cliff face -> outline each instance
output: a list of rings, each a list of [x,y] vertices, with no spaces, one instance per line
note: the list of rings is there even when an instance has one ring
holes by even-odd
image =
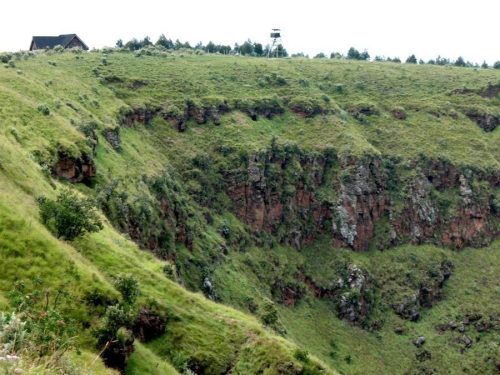
[[[265,155],[253,155],[249,160],[245,179],[237,179],[228,174],[226,181],[236,215],[256,232],[265,232],[282,235],[283,239],[297,247],[310,243],[320,234],[329,234],[336,246],[350,247],[355,250],[367,250],[372,243],[381,248],[407,242],[418,243],[434,243],[456,248],[467,246],[484,246],[498,235],[498,214],[495,210],[494,191],[499,186],[498,175],[478,172],[466,168],[462,170],[444,161],[422,160],[405,164],[401,162],[377,157],[340,159],[333,162],[324,155],[311,156],[303,155],[297,158],[275,157],[270,153]]]

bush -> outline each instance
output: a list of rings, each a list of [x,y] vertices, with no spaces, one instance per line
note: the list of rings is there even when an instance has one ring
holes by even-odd
[[[11,353],[16,353],[21,349],[25,342],[25,338],[27,334],[25,327],[26,323],[21,321],[21,320],[15,313],[9,314],[4,313],[0,313],[0,353],[4,352]]]
[[[123,302],[127,305],[133,305],[137,299],[140,293],[139,284],[136,278],[131,275],[121,275],[115,280],[114,285],[117,290],[122,294]]]
[[[23,282],[17,282],[13,290],[9,292],[10,303],[16,308],[16,314],[0,317],[0,331],[3,331],[1,342],[6,339],[11,343],[10,352],[17,352],[25,348],[25,352],[33,354],[40,357],[57,353],[60,357],[64,352],[73,347],[75,330],[74,322],[67,319],[58,309],[59,302],[68,297],[64,285],[52,295],[50,290],[43,289],[42,279],[34,279],[33,292],[27,293],[27,288]]]
[[[496,61],[493,65],[493,68],[496,69],[500,69],[500,61]]]
[[[278,323],[279,319],[278,316],[278,312],[275,305],[270,301],[266,301],[261,308],[261,312],[260,316],[263,323],[268,326],[272,326]]]
[[[47,116],[50,114],[50,110],[48,106],[45,104],[40,104],[37,108],[38,111],[44,115]]]
[[[59,194],[56,200],[51,200],[44,197],[39,198],[39,202],[40,216],[42,221],[51,232],[59,238],[63,238],[70,241],[82,235],[87,232],[97,232],[103,228],[101,221],[96,211],[94,203],[92,199],[82,197],[68,189],[64,189]]]

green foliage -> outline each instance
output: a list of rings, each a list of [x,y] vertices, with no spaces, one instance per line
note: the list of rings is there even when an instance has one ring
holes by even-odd
[[[115,279],[114,284],[115,288],[121,293],[124,304],[129,305],[134,305],[140,293],[139,283],[135,277],[131,275],[120,275]]]
[[[274,303],[271,301],[266,301],[261,307],[260,316],[263,323],[269,326],[275,326],[278,322],[279,321],[278,312],[276,308]]]
[[[26,344],[26,337],[28,333],[25,327],[26,323],[21,320],[15,313],[8,313],[0,312],[0,353],[9,353],[13,354],[19,352]]]
[[[172,270],[165,272],[165,259],[176,268],[182,284],[199,291],[204,274],[214,275],[214,284],[223,302],[260,315],[266,302],[274,300],[274,309],[266,320],[282,322],[280,332],[309,351],[309,361],[316,366],[316,356],[343,373],[405,373],[416,366],[412,337],[424,333],[433,354],[429,368],[452,373],[487,373],[494,369],[496,331],[477,334],[482,336],[467,353],[459,354],[453,333],[437,334],[434,327],[474,308],[486,316],[497,309],[495,289],[487,286],[497,285],[498,246],[453,253],[430,246],[396,248],[382,252],[354,253],[333,248],[328,240],[313,250],[297,250],[277,244],[298,230],[305,239],[317,230],[309,221],[311,210],[301,207],[300,218],[288,208],[297,204],[293,199],[299,188],[308,194],[315,181],[324,181],[325,189],[313,193],[325,205],[336,205],[339,198],[334,184],[339,175],[337,161],[377,154],[384,163],[392,157],[413,168],[420,152],[434,160],[443,156],[459,167],[476,169],[491,176],[498,168],[497,133],[485,133],[463,115],[465,107],[486,108],[482,113],[495,114],[497,101],[476,94],[498,79],[498,71],[387,64],[338,60],[279,60],[184,54],[147,46],[137,59],[127,51],[107,52],[109,65],[101,65],[102,53],[89,53],[77,61],[72,53],[15,60],[23,80],[11,68],[0,71],[0,118],[6,126],[0,137],[0,248],[0,304],[7,309],[6,292],[12,288],[14,278],[43,274],[54,287],[70,277],[62,265],[68,259],[74,260],[84,280],[70,292],[75,311],[67,313],[78,322],[78,339],[89,353],[85,361],[90,364],[97,357],[90,332],[108,322],[113,338],[128,339],[117,332],[133,319],[108,281],[126,270],[140,283],[141,291],[137,304],[153,297],[170,315],[168,331],[146,347],[154,355],[144,360],[156,364],[159,357],[199,373],[215,374],[234,369],[233,373],[278,373],[289,369],[306,374],[306,365],[293,356],[297,347],[270,334],[250,316],[207,301],[166,280]],[[131,109],[126,115],[137,119],[121,128],[122,152],[114,152],[106,142],[95,143],[96,187],[78,186],[83,196],[96,195],[104,214],[121,234],[104,221],[104,230],[65,244],[50,236],[39,224],[33,196],[53,194],[50,179],[35,160],[49,161],[59,145],[75,154],[95,135],[75,125],[94,121],[100,129],[116,126],[117,113],[123,105]],[[368,271],[376,286],[373,298],[374,311],[386,320],[378,333],[368,333],[338,320],[335,301],[317,298],[304,282],[295,278],[304,273],[323,287],[331,288],[352,261]],[[406,324],[387,303],[393,295],[396,303],[422,285],[440,280],[442,251],[455,263],[455,274],[446,282],[443,299],[430,309],[423,309],[421,321]],[[275,234],[251,235],[248,227],[228,212],[239,212],[233,201],[246,200],[251,189],[261,190],[264,203],[278,199],[283,209]],[[204,104],[204,98],[221,97],[231,109],[221,114],[219,127],[188,120],[183,134],[171,128],[169,116],[184,118],[186,95],[209,111],[220,102]],[[323,95],[336,99],[330,104],[344,109],[305,119],[290,114],[292,98],[312,98],[328,109],[330,105]],[[363,125],[344,112],[360,102],[374,104],[380,116],[361,115],[370,126]],[[58,97],[61,103],[56,116],[42,117],[25,103],[55,103]],[[431,197],[440,209],[454,210],[457,193],[446,190]],[[272,287],[299,290],[301,298],[293,307],[282,306],[283,296]],[[400,200],[410,199],[400,192],[401,176],[394,172],[387,188]],[[388,239],[387,225],[375,226],[376,238],[382,248]],[[406,110],[407,120],[398,122],[391,117],[396,105]],[[479,200],[487,199],[493,212],[496,206],[490,190],[480,190]],[[141,116],[150,116],[139,108],[155,111],[147,126],[141,126]],[[402,324],[407,334],[397,336],[392,330]],[[147,90],[134,89],[135,82],[148,82]],[[139,249],[130,239],[163,259],[159,261],[147,251]],[[360,294],[348,293],[348,299],[359,302]],[[467,94],[456,94],[463,86],[474,90]],[[255,182],[248,183],[247,176],[254,170]],[[142,374],[154,371],[141,365]],[[235,187],[229,200],[227,186]],[[48,59],[55,61],[57,69],[47,64]],[[252,123],[240,110],[257,120]],[[356,178],[347,172],[344,180]],[[225,239],[224,224],[230,230]],[[347,259],[329,258],[341,254]],[[350,354],[351,364],[343,359]]]
[[[50,110],[48,106],[45,104],[40,104],[39,106],[38,104],[37,110],[44,115],[47,116],[50,114]]]
[[[10,315],[10,324],[4,326],[5,339],[9,337],[9,351],[18,352],[22,349],[27,348],[41,357],[56,354],[61,355],[74,346],[74,336],[75,330],[74,323],[66,319],[59,309],[59,305],[68,295],[63,285],[53,295],[49,289],[42,290],[42,280],[35,280],[35,284],[38,288],[32,292],[28,292],[23,282],[17,282],[9,296],[16,309],[17,315]]]
[[[406,59],[406,63],[413,64],[417,64],[417,59],[415,55],[413,54],[411,55]]]
[[[369,60],[370,56],[368,52],[365,49],[364,51],[360,53],[356,48],[352,47],[348,50],[347,57],[348,59],[355,60]]]
[[[70,189],[63,189],[58,195],[56,201],[45,197],[40,197],[38,201],[39,202],[40,216],[42,223],[45,224],[50,231],[59,238],[63,238],[70,241],[86,233],[97,232],[103,228],[102,223],[96,210],[94,201],[90,198],[83,197]]]

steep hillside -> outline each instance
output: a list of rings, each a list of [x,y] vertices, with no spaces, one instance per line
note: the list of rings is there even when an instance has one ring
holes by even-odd
[[[494,373],[500,364],[499,341],[500,207],[500,138],[500,72],[492,70],[327,60],[267,59],[180,54],[148,49],[135,54],[115,51],[20,54],[2,58],[6,63],[0,74],[0,310],[29,307],[43,316],[51,305],[75,335],[61,357],[57,351],[39,361],[23,352],[19,365],[35,373],[71,366],[85,373],[111,373],[96,357],[100,353],[107,365],[129,373],[263,374],[375,373]],[[44,200],[54,199],[67,189],[95,200],[104,229],[69,241],[59,239],[43,225],[39,210]],[[115,306],[124,306],[125,295],[117,282],[129,274],[137,281],[141,294],[129,309],[134,318],[115,327],[113,339],[101,341]],[[19,298],[34,300],[33,304],[19,303]]]

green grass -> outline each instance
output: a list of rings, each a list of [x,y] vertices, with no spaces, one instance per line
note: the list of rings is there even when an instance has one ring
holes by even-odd
[[[158,357],[143,345],[139,343],[134,343],[135,350],[131,357],[130,357],[127,369],[127,375],[140,375],[144,374],[159,375],[175,375],[180,374],[172,366]]]
[[[429,246],[405,246],[385,252],[354,253],[333,248],[323,240],[299,253],[285,246],[255,247],[245,226],[227,211],[227,204],[214,176],[193,166],[193,157],[216,161],[214,168],[237,167],[238,157],[268,149],[274,137],[280,144],[295,143],[310,156],[332,147],[342,156],[394,156],[409,162],[423,154],[432,159],[443,158],[454,164],[495,173],[499,168],[499,130],[487,134],[465,116],[466,109],[472,107],[498,114],[499,98],[486,99],[474,94],[453,94],[463,87],[479,89],[500,81],[499,71],[378,63],[293,59],[268,60],[239,57],[177,55],[136,57],[130,53],[110,53],[107,66],[100,65],[102,52],[84,53],[42,54],[16,62],[16,69],[0,68],[0,281],[0,309],[10,309],[8,295],[17,279],[31,287],[35,277],[43,278],[43,287],[52,292],[64,285],[71,297],[61,308],[79,326],[78,345],[85,351],[82,357],[75,356],[74,363],[93,364],[96,373],[107,373],[96,354],[92,329],[99,327],[103,314],[82,302],[87,292],[97,289],[113,298],[119,296],[111,281],[120,273],[133,273],[141,287],[140,305],[156,304],[167,312],[167,331],[163,336],[145,345],[138,342],[127,373],[175,373],[190,365],[208,374],[221,374],[231,369],[233,374],[278,374],[289,362],[298,369],[309,365],[293,357],[298,345],[309,351],[313,368],[319,363],[347,374],[402,373],[416,366],[413,337],[424,333],[433,357],[426,365],[451,374],[491,372],[499,333],[487,333],[471,349],[460,355],[451,333],[438,335],[433,326],[457,315],[473,311],[498,314],[498,288],[499,242],[486,249],[452,252]],[[191,251],[179,243],[172,251],[187,287],[199,290],[202,270],[212,276],[221,301],[242,311],[212,302],[167,279],[163,272],[164,261],[141,249],[103,217],[105,230],[68,243],[56,239],[40,224],[36,199],[42,195],[54,198],[64,183],[51,178],[49,168],[56,160],[58,150],[65,150],[75,157],[92,150],[78,126],[95,121],[99,140],[95,157],[98,173],[91,186],[74,185],[83,194],[91,196],[118,179],[130,204],[138,204],[154,195],[147,181],[169,170],[171,182],[178,185],[166,192],[180,201],[190,228],[204,232]],[[293,282],[299,269],[323,285],[331,283],[339,256],[347,257],[396,290],[393,265],[399,264],[401,272],[413,269],[412,255],[424,266],[440,257],[450,257],[455,264],[454,274],[445,287],[445,299],[423,314],[423,319],[416,324],[403,322],[390,310],[380,333],[371,333],[352,327],[337,318],[331,302],[316,300],[308,293],[294,309],[276,304],[282,325],[287,331],[284,339],[258,321],[261,306],[273,298],[273,287],[277,281]],[[101,131],[119,125],[119,108],[152,106],[166,109],[173,104],[183,108],[186,98],[201,103],[214,98],[227,99],[233,107],[238,100],[253,100],[277,96],[284,106],[310,97],[331,112],[306,119],[287,109],[284,114],[255,121],[236,109],[222,116],[220,125],[196,123],[191,118],[182,134],[158,117],[149,124],[120,128],[122,150],[115,152],[104,138]],[[351,114],[360,103],[372,103],[380,112],[359,122]],[[193,192],[216,194],[207,198],[218,203],[217,209],[204,208],[188,195]],[[224,220],[229,223],[233,237],[226,242],[218,231]],[[404,107],[407,119],[397,120],[390,113],[395,106]],[[396,325],[406,326],[407,334],[399,337],[392,332]],[[211,225],[200,225],[202,215],[210,214],[214,221]],[[209,181],[203,186],[193,177],[197,172]],[[336,192],[329,188],[320,193],[334,200]],[[231,150],[228,159],[220,157],[221,146]],[[49,116],[36,109],[43,103],[50,108]],[[133,89],[135,79],[147,84]],[[224,252],[220,247],[228,242],[230,247]]]

